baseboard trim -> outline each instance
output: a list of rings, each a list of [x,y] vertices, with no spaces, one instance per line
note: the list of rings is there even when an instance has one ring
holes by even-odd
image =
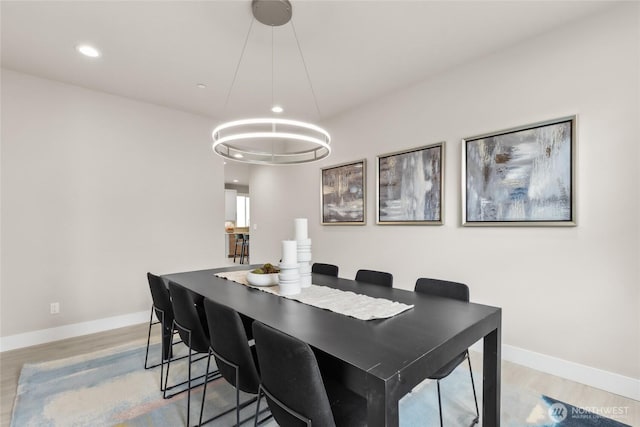
[[[640,401],[640,380],[581,364],[509,345],[502,344],[502,359],[559,377],[567,379],[628,398]],[[483,348],[481,340],[470,348],[475,351],[482,352]]]
[[[502,359],[563,378],[636,400],[640,402],[640,380],[547,355],[509,345],[503,343],[502,350]],[[2,337],[0,337],[0,352],[12,350],[69,338],[95,333],[148,322],[149,316],[149,311],[142,311],[128,314],[68,325]],[[482,340],[471,346],[471,349],[481,353],[483,349]]]
[[[4,337],[0,337],[0,352],[2,352],[60,340],[119,328],[143,323],[149,321],[149,311],[142,311],[133,313],[94,320],[24,333],[12,335]]]

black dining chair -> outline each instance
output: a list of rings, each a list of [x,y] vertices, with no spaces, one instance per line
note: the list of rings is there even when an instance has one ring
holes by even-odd
[[[209,354],[210,340],[206,319],[202,306],[196,303],[200,298],[189,290],[169,280],[169,288],[174,314],[174,325],[183,342],[188,348],[188,379],[175,386],[187,384],[187,416],[186,425],[190,426],[190,415],[191,389],[199,386],[208,381],[220,378],[219,370],[192,378],[192,366],[195,362],[207,358]],[[165,399],[166,397],[167,385],[171,363],[171,358],[167,366],[165,381]],[[202,356],[193,358],[194,354],[205,354]],[[181,390],[168,397],[185,391]]]
[[[324,380],[314,353],[309,345],[297,339],[255,320],[253,327],[256,348],[260,368],[261,382],[256,411],[260,408],[260,396],[264,394],[275,421],[282,427],[312,426],[323,427],[332,427],[339,426],[356,427],[366,425],[366,400],[337,383],[328,379]]]
[[[425,278],[420,278],[416,281],[415,288],[415,292],[421,293],[433,296],[455,299],[460,301],[469,302],[469,289],[467,285],[461,283],[435,279]],[[436,380],[437,386],[440,421],[440,426],[443,427],[442,405],[441,402],[440,381],[447,376],[467,358],[471,382],[475,403],[476,413],[476,417],[473,421],[472,425],[479,422],[479,411],[469,353],[467,349],[454,358],[433,374],[428,377],[429,379]]]
[[[245,323],[238,312],[226,306],[205,298],[204,305],[209,331],[211,336],[207,367],[207,373],[210,367],[211,355],[215,359],[219,372],[226,381],[236,388],[236,406],[214,416],[203,423],[204,404],[206,397],[207,386],[205,382],[202,399],[199,425],[205,424],[227,414],[235,409],[236,413],[236,426],[240,426],[240,410],[256,401],[259,391],[260,379],[257,367],[255,348],[249,345],[249,340],[245,331]],[[256,396],[240,404],[240,391]]]
[[[244,234],[239,233],[235,233],[235,239],[234,256],[233,261],[235,264],[237,256],[240,255],[240,262],[242,265],[244,258],[243,256],[244,252]],[[238,250],[240,251],[238,254]]]
[[[164,392],[164,386],[163,381],[164,375],[164,366],[172,356],[171,336],[176,332],[173,326],[174,315],[169,292],[167,288],[160,277],[148,272],[147,277],[152,299],[152,304],[149,325],[144,368],[149,369],[160,366],[160,390]],[[161,331],[161,351],[160,362],[155,364],[149,365],[149,351],[152,327],[154,325],[160,325]],[[183,356],[172,360],[178,360],[187,357]],[[173,345],[181,343],[179,339]],[[153,321],[154,312],[157,320]]]
[[[249,250],[250,238],[250,234],[243,234],[243,239],[241,257],[240,263],[244,265],[245,259],[248,264],[249,264]]]
[[[393,287],[393,275],[389,273],[385,272],[378,271],[372,270],[361,269],[357,271],[355,279],[356,281],[387,287]]]
[[[338,273],[339,269],[338,266],[332,264],[318,263],[314,263],[312,266],[312,273],[321,274],[334,277],[338,277]]]

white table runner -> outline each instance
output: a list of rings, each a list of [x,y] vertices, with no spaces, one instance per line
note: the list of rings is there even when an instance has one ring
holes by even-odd
[[[301,293],[296,295],[279,295],[279,285],[265,287],[253,286],[249,284],[246,277],[249,270],[217,273],[216,276],[231,280],[259,290],[286,298],[298,301],[302,303],[352,317],[362,320],[368,320],[389,318],[412,308],[413,306],[385,299],[367,296],[324,286],[314,285],[302,289]]]

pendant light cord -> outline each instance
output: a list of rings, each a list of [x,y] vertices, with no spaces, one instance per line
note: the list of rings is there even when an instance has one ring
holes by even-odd
[[[271,102],[270,109],[272,112],[272,116],[275,116],[275,111],[273,111],[274,103],[274,26],[271,26]],[[271,141],[271,161],[274,161],[274,157],[276,152],[275,147],[275,141],[273,138]],[[276,125],[272,123],[272,131],[275,132],[276,130]]]
[[[228,91],[223,108],[223,111],[226,110],[230,97],[233,88],[235,84],[240,66],[245,53],[252,27],[255,20],[256,19],[252,18],[249,28],[247,32],[241,53],[240,57],[236,66],[232,82]]]
[[[310,76],[308,69],[301,47],[293,21],[290,21],[296,43],[303,65],[308,84],[313,97],[314,103],[318,116],[322,118],[322,115],[318,104],[316,95]],[[233,78],[225,99],[223,110],[226,110],[233,89],[236,81],[240,66],[242,62],[245,53],[249,38],[255,19],[252,19],[246,35],[241,54],[235,69]],[[272,49],[271,56],[271,101],[272,107],[274,100],[274,29],[272,25],[271,40]]]
[[[306,75],[307,79],[313,98],[317,113],[320,118],[322,117],[319,107],[314,89],[311,81],[306,62],[304,58],[295,27],[292,19],[290,22],[294,35],[300,56],[301,56]]]

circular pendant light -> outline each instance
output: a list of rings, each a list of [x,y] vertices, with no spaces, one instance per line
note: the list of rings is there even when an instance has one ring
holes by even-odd
[[[220,124],[212,132],[214,152],[227,159],[248,163],[270,165],[278,165],[299,164],[317,161],[326,158],[331,152],[331,137],[327,131],[317,125],[295,120],[274,117],[270,118],[252,118],[236,120]],[[287,0],[252,0],[252,10],[254,18],[263,24],[272,27],[285,25],[290,22],[292,15],[291,3]],[[291,23],[294,35],[318,113],[320,113],[315,95],[293,23]],[[228,102],[246,47],[253,24],[252,20],[225,104]],[[272,99],[273,97],[273,32],[272,34]],[[278,111],[274,106],[273,112],[282,112],[281,107]]]
[[[326,158],[331,153],[330,142],[330,136],[327,131],[315,125],[299,121],[276,118],[245,119],[224,123],[214,129],[212,133],[213,141],[213,148],[216,153],[225,158],[249,163],[278,165],[308,163]]]

